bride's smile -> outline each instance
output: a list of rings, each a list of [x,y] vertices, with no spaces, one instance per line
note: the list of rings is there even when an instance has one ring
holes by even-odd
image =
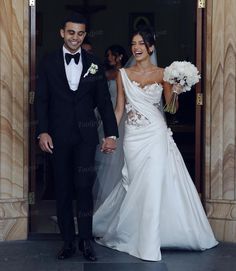
[[[145,43],[141,35],[135,35],[132,40],[131,45],[131,49],[133,54],[137,61],[139,61],[143,60],[148,59],[153,50],[153,46],[149,46],[149,44]]]

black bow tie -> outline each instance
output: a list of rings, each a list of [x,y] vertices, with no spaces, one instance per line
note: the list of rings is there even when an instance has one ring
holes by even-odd
[[[72,58],[74,58],[75,63],[78,64],[79,62],[80,57],[80,53],[79,52],[75,54],[71,54],[67,53],[65,54],[65,58],[67,65],[69,64]]]

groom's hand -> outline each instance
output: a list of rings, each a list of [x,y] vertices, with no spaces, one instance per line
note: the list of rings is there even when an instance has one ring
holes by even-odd
[[[102,146],[101,147],[101,151],[105,153],[113,153],[116,148],[116,140],[112,138],[108,137],[104,139],[103,142]]]
[[[53,144],[51,136],[47,133],[41,133],[39,136],[39,145],[42,151],[47,152],[52,154]]]

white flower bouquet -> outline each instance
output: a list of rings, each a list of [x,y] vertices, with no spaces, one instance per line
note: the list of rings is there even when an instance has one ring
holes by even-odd
[[[164,72],[164,76],[163,80],[173,85],[173,91],[171,99],[169,103],[164,106],[164,111],[173,114],[177,113],[176,112],[176,105],[178,93],[179,94],[183,92],[190,91],[192,86],[199,82],[200,76],[199,72],[195,66],[191,63],[186,61],[175,61],[169,66],[165,68]]]

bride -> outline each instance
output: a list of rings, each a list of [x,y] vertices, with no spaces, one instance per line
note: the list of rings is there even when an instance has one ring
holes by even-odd
[[[144,260],[157,261],[161,260],[160,248],[176,248],[196,250],[206,250],[219,244],[215,239],[196,190],[187,170],[181,155],[172,137],[172,132],[167,126],[159,107],[163,91],[166,102],[170,100],[172,92],[172,86],[163,80],[163,70],[151,63],[150,57],[154,48],[154,38],[152,32],[147,29],[143,29],[133,34],[131,48],[136,61],[135,65],[125,69],[121,68],[117,80],[117,86],[118,92],[115,112],[118,124],[120,123],[125,108],[127,115],[123,145],[124,151],[124,165],[122,171],[122,179],[115,187],[107,198],[94,214],[93,223],[94,236],[99,244],[128,253]]]

